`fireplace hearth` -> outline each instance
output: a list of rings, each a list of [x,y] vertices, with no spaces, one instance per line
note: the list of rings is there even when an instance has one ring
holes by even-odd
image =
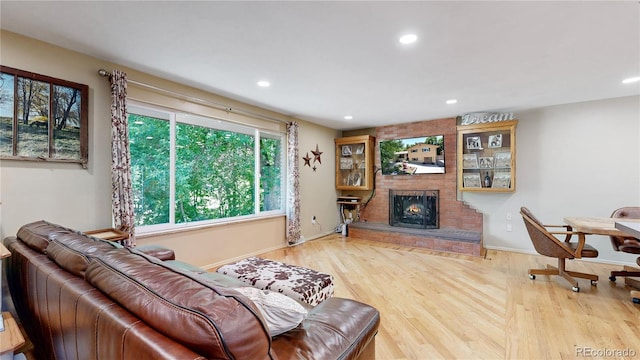
[[[391,226],[423,229],[435,229],[439,228],[438,198],[439,197],[439,190],[389,190],[389,223]]]

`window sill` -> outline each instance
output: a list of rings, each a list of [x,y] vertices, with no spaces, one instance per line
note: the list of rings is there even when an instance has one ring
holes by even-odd
[[[215,222],[209,222],[204,224],[192,225],[179,225],[169,228],[146,231],[136,232],[136,238],[141,239],[147,238],[155,236],[164,235],[194,231],[236,224],[247,223],[282,217],[286,217],[284,213],[277,213],[273,214],[247,217],[245,218],[225,219],[215,220]]]

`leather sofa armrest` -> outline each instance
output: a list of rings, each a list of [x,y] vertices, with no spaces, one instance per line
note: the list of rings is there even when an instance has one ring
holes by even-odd
[[[311,310],[301,325],[272,339],[272,349],[278,358],[341,359],[373,359],[374,357],[363,355],[372,351],[374,356],[376,351],[369,349],[369,344],[373,343],[380,324],[380,315],[378,310],[368,305],[353,300],[333,297],[322,302]]]
[[[135,249],[145,254],[156,258],[162,261],[175,260],[175,254],[173,250],[159,245],[149,244],[151,245],[145,245],[137,246]]]

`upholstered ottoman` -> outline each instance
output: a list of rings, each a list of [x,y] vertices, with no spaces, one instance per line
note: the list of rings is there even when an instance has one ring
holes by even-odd
[[[314,306],[333,296],[334,292],[333,283],[333,277],[328,274],[318,272],[314,270],[266,259],[255,257],[251,257],[231,264],[225,265],[217,269],[217,272],[233,277],[251,286],[262,289],[281,293],[295,299]]]

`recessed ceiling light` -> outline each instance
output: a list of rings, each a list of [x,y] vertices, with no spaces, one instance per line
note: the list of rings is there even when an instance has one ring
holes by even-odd
[[[415,34],[405,34],[399,38],[399,42],[403,44],[409,44],[413,43],[417,41],[417,35]]]
[[[347,120],[352,120],[353,118],[353,116],[349,115],[344,116],[344,119]]]
[[[270,86],[270,82],[269,81],[261,80],[263,81],[258,81],[257,84],[258,86],[263,87],[268,87]]]
[[[446,101],[446,104],[453,104],[457,103],[457,100],[455,99],[450,99]]]
[[[640,81],[640,77],[630,77],[632,78],[627,78],[621,82],[625,84],[632,83]]]

